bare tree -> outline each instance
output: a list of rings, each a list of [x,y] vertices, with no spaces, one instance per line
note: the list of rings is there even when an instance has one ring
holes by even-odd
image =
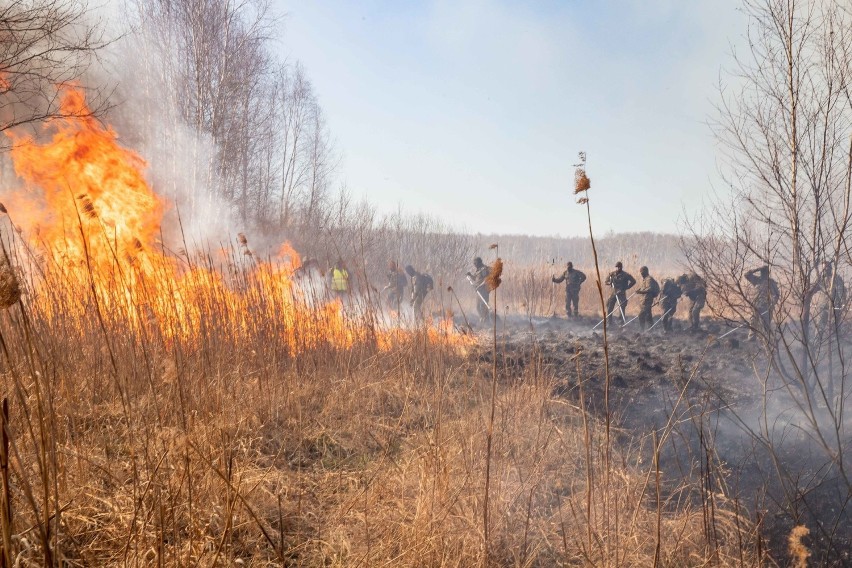
[[[57,86],[72,83],[85,73],[95,52],[105,44],[97,26],[92,24],[85,4],[69,0],[6,0],[0,3],[0,131],[39,123],[50,118],[79,112],[79,109],[64,109],[60,107]]]
[[[301,65],[297,64],[291,69],[282,65],[277,72],[275,81],[274,100],[278,113],[278,147],[280,154],[280,189],[278,201],[278,222],[285,227],[289,226],[296,201],[305,185],[308,178],[308,164],[304,157],[307,153],[307,142],[312,138],[308,133],[310,115],[314,113],[317,104],[310,84]]]
[[[745,0],[745,9],[750,19],[747,52],[736,57],[732,85],[724,88],[715,131],[726,155],[728,191],[716,197],[710,212],[690,224],[691,236],[684,250],[691,267],[705,277],[716,314],[735,322],[744,322],[763,347],[762,367],[757,366],[765,398],[760,421],[740,421],[774,457],[789,451],[789,428],[792,423],[809,448],[821,448],[823,481],[833,479],[852,491],[847,454],[849,439],[843,423],[848,391],[849,346],[840,324],[845,307],[838,294],[840,281],[826,272],[828,262],[841,273],[851,265],[849,224],[852,219],[852,95],[849,84],[852,68],[852,14],[834,1]],[[790,505],[806,501],[810,490],[800,485],[803,471],[785,460],[775,460],[776,473]],[[776,301],[762,297],[764,288],[743,281],[744,272],[764,264],[781,292]],[[848,499],[840,505],[840,518],[847,514]],[[816,295],[824,297],[815,317]],[[819,525],[828,535],[831,522]]]

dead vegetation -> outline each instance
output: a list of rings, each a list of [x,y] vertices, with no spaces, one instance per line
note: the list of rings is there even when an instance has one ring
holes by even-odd
[[[388,350],[366,341],[342,349],[326,343],[296,355],[263,322],[277,315],[249,310],[237,320],[221,296],[200,293],[191,300],[202,321],[217,323],[193,336],[165,338],[146,325],[114,314],[100,319],[92,312],[96,298],[77,289],[62,289],[62,279],[53,281],[48,303],[41,303],[37,286],[1,317],[3,392],[9,406],[5,503],[12,514],[3,526],[4,552],[18,565],[143,565],[466,566],[486,564],[482,517],[490,383],[478,369],[479,348],[432,340],[423,331],[411,333]],[[739,565],[753,540],[753,528],[722,502],[713,521],[715,540],[707,541],[706,510],[678,497],[680,489],[658,485],[658,472],[637,447],[612,447],[608,463],[602,425],[580,405],[554,395],[555,375],[533,362],[518,380],[497,382],[491,471],[490,564],[511,566],[594,565],[702,565],[711,559],[719,565]],[[241,285],[251,287],[253,280],[233,265]],[[580,373],[567,379],[581,389],[586,378]],[[266,332],[248,335],[239,326],[256,326]]]

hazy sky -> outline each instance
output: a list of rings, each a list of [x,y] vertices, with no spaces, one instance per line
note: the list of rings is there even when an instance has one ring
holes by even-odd
[[[573,168],[578,150],[587,151],[593,221],[597,231],[677,231],[684,208],[692,211],[717,181],[717,147],[707,125],[717,100],[720,71],[730,65],[731,44],[741,43],[746,23],[737,0],[578,0],[523,2],[469,0],[412,2],[276,0],[276,8],[286,14],[281,49],[289,59],[302,61],[316,89],[342,161],[340,173],[353,195],[366,197],[383,211],[402,209],[432,214],[456,227],[478,232],[501,232],[572,236],[586,233],[585,213],[573,197]]]

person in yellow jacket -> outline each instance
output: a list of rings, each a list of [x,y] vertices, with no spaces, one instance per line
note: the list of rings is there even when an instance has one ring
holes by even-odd
[[[342,260],[338,259],[330,272],[330,287],[333,294],[342,300],[348,296],[350,289],[350,276]]]

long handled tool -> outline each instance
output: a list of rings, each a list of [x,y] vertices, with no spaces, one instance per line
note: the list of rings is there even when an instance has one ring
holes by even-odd
[[[666,317],[673,309],[674,308],[669,308],[663,315],[646,330],[643,333],[650,331],[652,329]]]
[[[591,330],[592,332],[599,327],[603,323],[605,319],[611,316],[615,313],[615,307],[611,312],[607,314],[605,318],[599,321]],[[636,292],[632,292],[625,300],[625,304],[631,298],[632,298],[635,293]],[[617,301],[618,308],[622,310],[622,318],[623,316],[623,310],[620,302]],[[624,317],[623,320],[624,322]]]
[[[720,340],[747,325],[748,324],[744,323],[730,330],[724,334],[717,338],[717,340]],[[766,310],[759,315],[762,316],[766,314],[769,310]]]
[[[625,327],[633,321],[637,319],[640,316],[638,315],[632,318],[628,321],[621,326]],[[658,304],[659,304],[660,300],[658,299],[653,302],[651,306],[652,308]]]
[[[746,324],[742,324],[730,330],[718,338],[720,340],[738,330],[742,328]]]
[[[617,304],[622,317],[623,325],[628,325],[626,324],[630,322],[627,322],[626,317],[622,303],[618,297],[617,295],[616,297],[616,302]],[[628,300],[625,300],[625,304],[626,302]]]
[[[467,279],[470,284],[474,287],[477,295],[486,307],[490,310],[490,306],[486,298],[483,297],[477,286],[470,275],[466,275]]]

